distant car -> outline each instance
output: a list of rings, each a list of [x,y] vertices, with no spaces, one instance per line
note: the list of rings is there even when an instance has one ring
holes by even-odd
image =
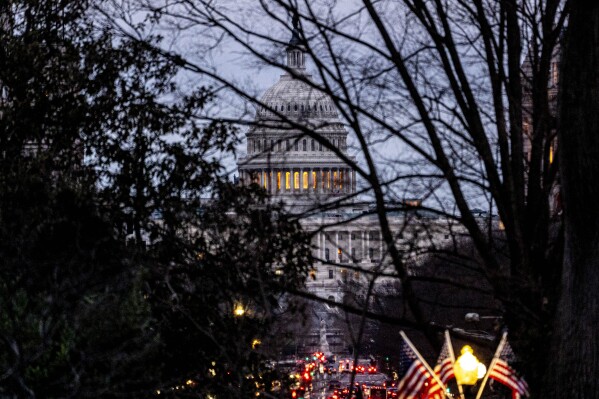
[[[328,390],[342,389],[341,388],[341,382],[337,380],[331,380],[330,382],[329,380]]]
[[[326,393],[326,399],[341,399],[343,398],[341,389],[328,389]]]
[[[368,396],[364,399],[386,399],[390,396],[388,396],[388,391],[383,387],[371,387],[369,390]]]

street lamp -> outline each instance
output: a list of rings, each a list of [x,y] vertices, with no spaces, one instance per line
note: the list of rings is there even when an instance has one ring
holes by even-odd
[[[244,315],[246,312],[245,308],[244,307],[241,303],[237,303],[234,308],[233,311],[233,312],[236,317],[240,317]]]
[[[454,368],[456,380],[461,385],[473,385],[486,374],[486,368],[484,364],[480,363],[473,353],[473,350],[468,344],[461,349],[461,354],[456,361]]]

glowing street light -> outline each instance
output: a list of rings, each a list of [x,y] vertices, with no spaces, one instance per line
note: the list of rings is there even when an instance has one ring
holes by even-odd
[[[239,303],[235,305],[233,312],[236,317],[240,317],[245,315],[246,311],[242,304],[240,303]]]
[[[483,378],[486,373],[486,368],[484,364],[480,363],[473,353],[473,350],[468,344],[461,349],[461,354],[456,361],[454,368],[456,380],[461,385],[475,385],[478,379]]]

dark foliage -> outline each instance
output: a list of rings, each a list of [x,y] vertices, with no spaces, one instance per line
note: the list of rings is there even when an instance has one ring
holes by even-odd
[[[269,373],[255,340],[265,339],[276,316],[292,305],[282,298],[287,289],[300,287],[309,261],[308,241],[297,222],[288,218],[280,208],[271,205],[258,187],[241,188],[228,182],[220,159],[233,151],[237,131],[220,121],[207,122],[199,117],[208,103],[215,100],[209,88],[197,86],[183,93],[177,82],[177,66],[141,43],[121,40],[93,16],[95,4],[68,0],[57,2],[14,0],[0,4],[0,318],[0,397],[146,398],[153,395],[204,397],[208,392],[223,397],[254,396],[257,390],[271,390],[274,385],[266,382]],[[245,316],[234,317],[233,308],[243,304]],[[160,39],[148,36],[147,44]]]

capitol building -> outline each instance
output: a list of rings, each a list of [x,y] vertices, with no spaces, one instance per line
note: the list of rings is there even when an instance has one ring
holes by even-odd
[[[360,296],[360,287],[364,287],[375,277],[378,288],[397,280],[382,239],[377,215],[366,201],[360,200],[356,173],[346,161],[356,162],[356,158],[348,151],[348,134],[330,97],[314,87],[306,68],[306,52],[295,29],[286,51],[286,71],[272,87],[266,90],[260,100],[264,107],[258,107],[253,125],[247,132],[247,151],[238,160],[239,180],[243,185],[256,184],[265,189],[272,201],[284,203],[289,212],[301,215],[301,223],[305,230],[313,233],[314,263],[306,284],[309,292],[330,301],[342,302],[349,288],[354,295]],[[419,250],[448,242],[453,225],[445,219],[428,216],[421,210],[417,218],[410,212],[388,213],[387,217],[397,240],[398,247],[406,256],[406,260],[417,258]],[[343,345],[331,337],[331,350]],[[413,205],[419,205],[419,201],[409,201]]]

